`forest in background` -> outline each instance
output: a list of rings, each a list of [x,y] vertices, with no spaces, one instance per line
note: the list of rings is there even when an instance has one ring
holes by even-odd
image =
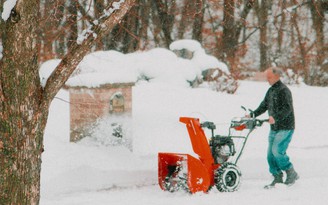
[[[297,79],[301,77],[306,84],[324,86],[328,84],[328,0],[309,0],[305,1],[297,0],[137,0],[135,5],[118,25],[110,32],[101,38],[97,38],[91,51],[104,50],[114,50],[127,53],[159,47],[168,48],[173,41],[181,39],[193,39],[199,41],[209,54],[213,55],[228,65],[233,76],[237,79],[245,77],[247,71],[262,71],[272,64],[293,72],[290,77]],[[61,58],[66,54],[71,43],[77,40],[82,33],[97,23],[96,19],[101,16],[105,8],[112,4],[115,0],[41,0],[40,9],[42,19],[40,25],[39,45],[40,63],[53,58]]]

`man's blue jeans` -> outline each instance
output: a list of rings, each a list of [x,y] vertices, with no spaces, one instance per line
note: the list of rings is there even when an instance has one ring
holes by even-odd
[[[271,174],[275,175],[279,173],[283,170],[285,170],[289,169],[293,166],[289,159],[289,158],[286,153],[286,151],[291,140],[294,132],[294,130],[283,130],[275,131],[271,130],[269,134],[269,142],[267,155],[267,159],[269,166],[269,170]]]

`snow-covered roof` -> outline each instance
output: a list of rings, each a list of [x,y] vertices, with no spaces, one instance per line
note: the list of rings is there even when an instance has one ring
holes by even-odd
[[[193,58],[189,60],[178,57],[173,51],[162,48],[157,48],[146,51],[141,51],[128,54],[124,54],[116,51],[98,51],[85,56],[73,74],[66,83],[67,86],[72,87],[80,86],[87,87],[98,87],[106,84],[125,83],[134,83],[141,79],[145,78],[154,82],[161,82],[189,86],[188,82],[193,81],[197,76],[201,76],[201,71],[211,68],[218,68],[227,73],[229,73],[228,67],[213,56],[206,54],[204,50],[198,42],[193,40],[180,40],[171,44],[170,49],[177,50],[185,48],[194,52]],[[40,70],[40,74],[42,86],[45,86],[46,81],[55,67],[59,64],[60,60],[52,60],[43,64]]]

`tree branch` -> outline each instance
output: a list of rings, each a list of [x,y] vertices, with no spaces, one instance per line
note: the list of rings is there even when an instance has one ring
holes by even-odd
[[[88,13],[83,7],[80,2],[76,1],[74,3],[79,11],[80,11],[81,15],[87,19],[89,23],[93,25],[94,26],[93,20],[95,19],[88,14]]]
[[[95,25],[90,27],[85,34],[84,39],[81,43],[74,42],[69,49],[68,53],[64,57],[60,63],[56,68],[49,78],[43,91],[42,106],[48,106],[52,100],[65,83],[76,68],[78,64],[82,61],[83,57],[88,53],[93,44],[93,42],[96,38],[100,38],[108,32],[113,29],[114,26],[120,22],[125,15],[134,5],[136,0],[121,0],[112,3],[106,10],[105,14],[98,19],[98,23]],[[118,9],[118,5],[120,5]]]
[[[307,0],[309,1],[303,2],[295,6],[290,9],[286,9],[286,10],[275,16],[274,17],[274,18],[279,17],[284,14],[282,13],[288,11],[290,11],[288,12],[295,11],[298,9],[298,8],[303,6],[309,3],[310,3],[311,0]],[[266,21],[261,25],[257,26],[251,33],[244,38],[242,42],[238,43],[239,44],[243,44],[258,30],[262,27],[266,25],[268,22],[268,20]]]

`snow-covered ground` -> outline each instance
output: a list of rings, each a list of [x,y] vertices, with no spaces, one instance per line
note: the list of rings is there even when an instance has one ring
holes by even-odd
[[[280,186],[271,190],[264,190],[263,186],[271,181],[266,160],[267,135],[270,127],[266,124],[254,131],[247,144],[243,155],[238,164],[242,172],[242,184],[239,191],[231,193],[222,193],[213,188],[209,193],[199,193],[192,195],[183,192],[171,193],[162,191],[157,184],[157,152],[171,152],[192,153],[191,145],[184,125],[179,122],[179,116],[187,116],[198,117],[202,121],[214,121],[217,125],[217,133],[226,133],[231,118],[244,115],[241,105],[254,109],[258,106],[269,86],[264,82],[257,82],[241,81],[237,93],[233,95],[211,91],[205,88],[193,88],[181,87],[159,82],[149,82],[137,83],[133,90],[133,152],[123,146],[103,146],[86,141],[78,143],[69,143],[69,104],[57,98],[52,103],[44,140],[45,148],[42,159],[41,186],[41,205],[90,205],[114,204],[125,205],[143,205],[186,204],[190,205],[211,204],[236,205],[247,204],[275,205],[288,204],[306,205],[313,204],[320,205],[327,204],[328,198],[328,147],[327,120],[328,88],[311,87],[303,85],[299,86],[290,86],[294,99],[294,105],[296,117],[296,130],[288,152],[295,167],[301,178],[293,187]],[[57,97],[68,100],[68,95],[67,91],[61,91]]]

